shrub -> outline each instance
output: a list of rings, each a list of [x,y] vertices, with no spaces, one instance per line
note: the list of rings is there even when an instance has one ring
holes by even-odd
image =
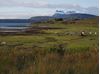
[[[49,51],[52,53],[57,53],[61,55],[64,55],[65,51],[65,49],[63,45],[64,44],[60,44],[55,47],[50,48]]]

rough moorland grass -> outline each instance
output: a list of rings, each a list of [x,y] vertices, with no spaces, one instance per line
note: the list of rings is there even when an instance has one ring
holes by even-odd
[[[79,36],[65,36],[49,35],[47,36],[43,35],[38,37],[38,35],[36,36],[32,35],[34,36],[8,36],[9,39],[6,38],[8,37],[1,37],[0,39],[3,39],[0,41],[4,41],[7,42],[7,45],[1,45],[0,48],[0,74],[98,74],[98,38],[97,36],[89,36],[82,38]],[[22,45],[18,45],[18,44],[22,43]],[[62,46],[60,47],[59,45],[61,44]],[[12,40],[13,38],[14,40],[14,41]],[[18,41],[17,43],[15,42]],[[80,39],[77,39],[78,38]]]
[[[71,52],[67,52],[63,50],[65,48],[58,46],[50,48],[50,51],[47,51],[41,48],[24,47],[20,46],[22,47],[17,47],[13,49],[9,50],[11,51],[7,50],[10,52],[4,51],[6,52],[0,52],[0,73],[3,74],[42,74],[40,73],[45,74],[98,74],[98,50],[96,49],[89,49],[84,52],[83,51],[79,52],[74,52],[74,54],[71,50]],[[59,50],[60,49],[62,50]]]

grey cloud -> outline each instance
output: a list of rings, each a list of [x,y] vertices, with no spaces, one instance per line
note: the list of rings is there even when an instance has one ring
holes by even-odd
[[[52,8],[81,8],[81,6],[80,5],[68,4],[49,4],[45,7]]]
[[[1,2],[0,1],[0,6],[5,7],[10,7],[8,6],[13,7],[11,6],[20,7],[25,7],[38,8],[66,8],[73,9],[71,8],[80,9],[83,7],[79,5],[69,4],[64,3],[66,4],[51,4],[46,1],[48,0],[0,0]]]
[[[88,7],[90,8],[86,8],[86,13],[90,14],[99,15],[99,8],[95,7]]]
[[[91,14],[98,15],[99,13],[99,9],[96,7],[90,7],[84,8],[84,7],[80,5],[68,4],[64,3],[66,4],[51,4],[49,3],[45,0],[0,0],[0,7],[23,7],[36,8],[42,8],[55,9],[66,9],[64,10],[72,9],[73,11],[73,9],[77,11],[86,13]]]
[[[66,4],[62,4],[56,5],[50,4],[46,7],[51,8],[61,8],[66,10],[70,9],[71,10],[75,10],[79,12],[84,13],[96,15],[99,15],[99,8],[97,7],[86,7],[88,8],[84,7],[83,7],[79,5]]]
[[[20,7],[32,7],[36,8],[37,7],[41,7],[42,5],[42,7],[47,3],[45,1],[41,1],[41,0],[40,1],[32,0],[0,0],[1,2],[0,3],[0,7],[13,7],[11,6]]]

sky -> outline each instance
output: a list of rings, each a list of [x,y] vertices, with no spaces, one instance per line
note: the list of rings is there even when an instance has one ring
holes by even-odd
[[[61,10],[68,11],[70,10],[79,12],[84,13],[96,15],[99,15],[99,0],[0,0],[0,19],[18,19],[16,18],[25,19],[35,16],[49,16],[47,15],[52,16],[55,12],[57,10]]]

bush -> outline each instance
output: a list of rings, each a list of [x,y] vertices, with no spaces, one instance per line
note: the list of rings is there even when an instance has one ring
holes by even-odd
[[[64,55],[65,51],[65,49],[63,45],[61,44],[60,44],[55,47],[50,48],[49,51],[52,53],[57,53],[61,55]]]

